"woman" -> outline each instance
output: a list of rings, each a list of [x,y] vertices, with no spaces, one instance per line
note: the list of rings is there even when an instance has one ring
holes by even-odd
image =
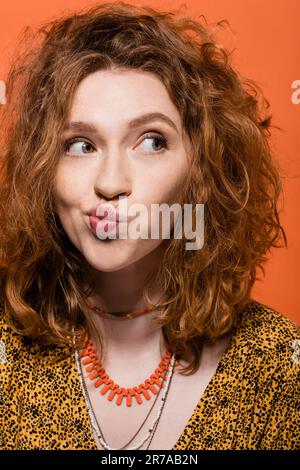
[[[41,27],[42,40],[11,68],[7,82],[7,104],[2,111],[2,122],[6,124],[2,147],[1,216],[3,230],[1,234],[1,449],[299,449],[299,326],[271,308],[251,299],[251,288],[270,248],[287,239],[279,221],[277,204],[281,189],[280,177],[268,145],[270,117],[262,117],[256,87],[242,80],[228,63],[228,52],[217,46],[209,30],[198,21],[120,2],[101,5]],[[188,236],[176,237],[174,212],[169,219],[170,236],[161,228],[158,237],[149,237],[149,229],[158,226],[152,218],[154,204],[189,204],[194,221],[197,203],[205,205],[204,243],[196,248],[186,249]],[[128,227],[138,234],[137,215],[130,210],[137,205],[145,210],[139,220],[142,236],[129,236]]]

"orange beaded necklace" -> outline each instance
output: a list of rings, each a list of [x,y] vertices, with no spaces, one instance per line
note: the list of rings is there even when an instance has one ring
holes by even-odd
[[[126,404],[129,408],[132,404],[133,397],[139,405],[143,402],[142,397],[147,400],[151,398],[148,392],[152,392],[155,396],[159,393],[160,389],[164,387],[164,382],[166,381],[171,361],[171,353],[167,351],[155,371],[151,376],[142,383],[137,386],[131,387],[121,387],[112,380],[106,372],[104,367],[100,363],[97,357],[96,350],[92,340],[85,336],[79,356],[81,359],[82,365],[86,366],[86,370],[89,374],[88,376],[91,380],[98,379],[94,384],[96,388],[104,385],[100,393],[104,396],[110,389],[110,392],[107,397],[111,402],[117,394],[117,399],[115,403],[119,406],[122,404],[124,396],[126,399]],[[126,319],[130,319],[135,318],[143,314],[154,310],[158,308],[159,304],[140,310],[134,312],[117,314],[110,313],[93,305],[86,299],[86,303],[89,308],[102,316],[111,316]],[[174,366],[178,364],[176,360]]]

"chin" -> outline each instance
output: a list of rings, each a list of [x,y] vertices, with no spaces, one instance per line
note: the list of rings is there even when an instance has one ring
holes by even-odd
[[[126,240],[113,240],[109,239],[104,241],[97,240],[91,243],[83,243],[80,250],[82,255],[87,263],[96,270],[106,272],[112,272],[120,270],[134,263],[138,259],[136,250],[132,245],[131,250],[126,244]]]

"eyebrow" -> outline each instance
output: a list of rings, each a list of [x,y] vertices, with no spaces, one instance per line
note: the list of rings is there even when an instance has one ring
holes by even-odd
[[[179,132],[175,124],[169,117],[162,113],[158,112],[151,112],[153,113],[148,113],[133,119],[129,122],[128,126],[131,130],[139,127],[144,124],[150,123],[151,122],[157,120],[163,121],[171,127],[179,134]],[[79,132],[82,131],[86,131],[92,133],[97,133],[97,127],[92,123],[80,121],[73,121],[75,122],[70,122],[65,126],[64,131],[75,131]]]

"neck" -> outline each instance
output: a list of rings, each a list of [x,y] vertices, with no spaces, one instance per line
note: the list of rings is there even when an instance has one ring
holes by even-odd
[[[101,331],[105,340],[106,348],[110,356],[121,357],[125,359],[132,358],[139,356],[139,361],[143,356],[147,357],[150,351],[153,354],[159,354],[163,339],[161,327],[154,321],[159,312],[154,311],[145,314],[137,318],[124,320],[118,319],[108,319],[97,317],[96,323]]]
[[[143,290],[147,277],[152,269],[156,267],[162,254],[158,253],[155,258],[152,251],[152,256],[115,271],[107,272],[99,271],[88,265],[89,271],[93,279],[95,288],[89,299],[92,304],[113,313],[120,312],[132,312],[143,309],[149,306],[143,298]],[[121,357],[127,360],[135,358],[138,352],[139,360],[144,356],[149,355],[149,351],[158,357],[161,349],[165,351],[162,329],[154,320],[160,313],[159,309],[145,313],[133,319],[105,318],[90,310],[96,328],[100,331],[105,343],[105,347],[110,357]],[[151,304],[158,304],[164,299],[161,287],[154,287],[151,291]]]

